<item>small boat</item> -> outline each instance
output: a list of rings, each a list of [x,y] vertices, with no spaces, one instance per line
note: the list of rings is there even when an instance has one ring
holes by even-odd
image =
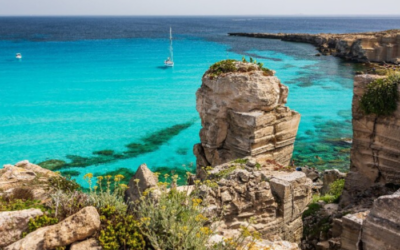
[[[23,56],[19,53],[16,54],[16,59],[21,59],[22,57]]]
[[[172,29],[170,26],[170,46],[169,50],[170,54],[170,57],[166,58],[168,59],[164,61],[164,65],[168,67],[172,67],[174,66],[173,57],[173,53],[172,36]]]

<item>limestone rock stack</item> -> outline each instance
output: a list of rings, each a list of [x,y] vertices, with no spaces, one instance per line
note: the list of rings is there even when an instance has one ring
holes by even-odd
[[[342,205],[347,205],[353,202],[356,196],[365,191],[375,186],[390,184],[400,185],[400,103],[398,103],[398,107],[394,114],[389,116],[364,115],[359,106],[359,101],[369,83],[381,77],[373,75],[359,75],[355,77],[354,86],[354,93],[352,109],[353,115],[353,144],[351,152],[351,164],[350,171],[347,176],[344,196],[342,200]]]
[[[285,105],[288,94],[288,88],[280,82],[278,78],[272,74],[267,74],[255,64],[249,63],[235,62],[236,72],[225,73],[215,76],[208,70],[202,78],[202,84],[196,94],[197,99],[196,108],[200,115],[202,126],[200,134],[201,144],[195,145],[194,152],[197,158],[197,167],[216,166],[234,159],[250,156],[254,157],[258,160],[272,159],[283,165],[288,165],[292,156],[293,146],[301,116],[296,112],[289,109]]]

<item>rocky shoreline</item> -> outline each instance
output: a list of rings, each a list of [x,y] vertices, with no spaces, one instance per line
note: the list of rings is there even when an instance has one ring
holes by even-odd
[[[259,249],[290,250],[396,250],[400,242],[400,202],[399,161],[400,135],[398,131],[399,111],[400,77],[361,75],[355,76],[353,106],[353,139],[350,172],[346,174],[334,169],[320,172],[313,168],[289,166],[300,118],[300,114],[285,106],[289,91],[272,72],[259,63],[243,61],[225,60],[214,64],[203,76],[203,83],[197,93],[197,107],[202,121],[201,142],[193,147],[197,158],[196,175],[188,173],[186,185],[179,186],[177,174],[160,176],[143,164],[130,179],[128,185],[122,183],[123,176],[119,174],[94,177],[91,173],[84,175],[90,189],[84,191],[74,182],[52,171],[33,164],[26,160],[0,168],[0,249],[9,250],[57,249],[92,250],[148,249],[153,250],[191,249],[196,250],[255,250]],[[365,94],[380,88],[375,94],[393,93],[393,99],[376,96],[371,97],[388,103],[395,108],[391,114],[368,113],[363,105]]]
[[[332,55],[357,62],[368,63],[372,62],[379,63],[385,63],[400,64],[400,30],[387,30],[389,31],[357,33],[341,34],[309,34],[271,33],[227,33],[231,36],[239,36],[272,39],[279,39],[285,41],[297,42],[313,44],[322,55]]]

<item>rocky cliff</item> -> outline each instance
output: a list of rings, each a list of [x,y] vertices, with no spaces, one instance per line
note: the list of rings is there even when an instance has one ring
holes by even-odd
[[[268,71],[256,64],[239,62],[234,61],[232,66],[231,71],[217,74],[211,69],[204,74],[201,86],[196,94],[197,100],[197,110],[200,115],[202,126],[200,134],[201,144],[194,145],[194,152],[197,158],[197,167],[216,166],[234,159],[251,156],[259,160],[272,159],[285,166],[289,165],[301,115],[285,106],[288,94],[288,88],[280,82],[278,78],[274,76],[272,71]]]
[[[280,33],[276,34],[266,33],[231,33],[228,35],[237,36],[243,36],[259,38],[280,39],[286,41],[300,42],[309,43],[315,45],[322,54],[330,54],[347,59],[353,60],[359,62],[386,62],[398,64],[400,63],[400,30],[387,30],[389,31],[360,33],[340,34],[288,34]]]
[[[353,144],[351,152],[351,162],[350,171],[347,176],[344,196],[342,200],[342,205],[348,205],[354,203],[358,196],[367,191],[371,196],[373,190],[378,196],[387,193],[383,189],[388,185],[400,185],[400,108],[400,103],[397,103],[398,109],[390,116],[365,115],[360,108],[360,98],[364,93],[368,84],[377,79],[383,77],[372,75],[357,75],[354,81],[354,94],[352,107],[353,119]],[[380,189],[382,193],[378,192]],[[366,205],[371,206],[372,204]]]
[[[250,158],[219,165],[210,171],[208,179],[216,183],[216,187],[206,188],[204,194],[204,199],[208,206],[209,213],[213,217],[222,218],[216,223],[223,236],[228,237],[232,235],[238,235],[241,227],[245,227],[249,225],[249,218],[255,222],[250,226],[261,234],[262,238],[269,239],[276,237],[293,242],[300,242],[303,231],[302,214],[311,200],[312,192],[312,181],[306,177],[304,173],[293,170],[280,169],[275,163],[258,164],[255,160]]]

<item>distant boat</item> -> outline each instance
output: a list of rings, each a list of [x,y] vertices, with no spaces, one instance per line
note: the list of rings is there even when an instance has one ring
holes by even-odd
[[[170,46],[169,50],[170,54],[170,57],[166,58],[168,59],[164,61],[165,66],[169,67],[173,67],[174,66],[173,57],[173,53],[172,36],[172,29],[170,26]]]
[[[21,59],[22,57],[23,56],[19,53],[16,54],[16,59]]]

